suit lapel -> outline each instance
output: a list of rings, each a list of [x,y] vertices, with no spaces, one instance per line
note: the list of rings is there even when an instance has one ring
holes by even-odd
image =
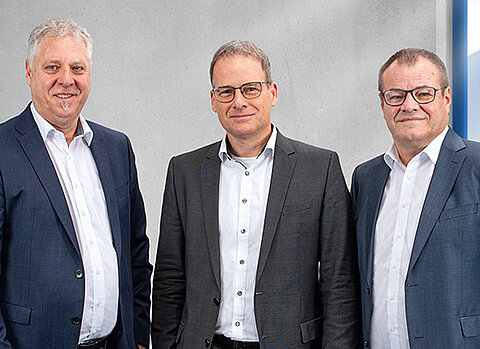
[[[256,277],[257,283],[261,276],[270,250],[285,201],[296,160],[295,151],[288,139],[278,132],[277,137],[273,164],[270,188],[267,202],[264,225],[262,240]]]
[[[370,183],[366,186],[369,190],[366,214],[367,214],[366,221],[366,234],[364,235],[365,241],[363,241],[368,258],[367,263],[367,278],[368,286],[371,287],[371,282],[373,279],[373,266],[374,244],[374,240],[376,224],[385,187],[391,169],[387,165],[381,156],[379,163],[371,169],[371,173],[369,175],[369,179]]]
[[[115,189],[113,175],[110,163],[110,158],[108,152],[108,145],[103,132],[90,122],[89,125],[93,131],[93,138],[90,147],[98,172],[104,193],[111,231],[115,249],[117,253],[118,261],[121,257],[121,233],[119,219],[119,215]]]
[[[458,150],[465,148],[463,140],[457,135],[453,131],[449,130],[442,145],[429,188],[427,193],[418,225],[411,257],[410,262],[409,271],[413,268],[431,233],[444,207],[465,159],[465,153]]]
[[[17,131],[21,134],[18,138],[18,141],[35,171],[56,213],[79,256],[80,252],[73,224],[64,194],[56,173],[55,169],[48,153],[42,138],[31,113],[29,104],[21,115],[16,124]]]
[[[201,197],[202,203],[206,237],[210,259],[214,275],[218,287],[220,290],[220,264],[218,212],[219,187],[220,173],[220,161],[218,154],[220,143],[216,143],[209,150],[201,166],[200,182],[201,184]]]

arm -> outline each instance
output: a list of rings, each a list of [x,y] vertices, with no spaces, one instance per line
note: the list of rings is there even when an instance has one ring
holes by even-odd
[[[149,317],[150,309],[150,280],[152,267],[149,261],[149,240],[145,233],[146,223],[145,213],[143,201],[139,188],[134,154],[130,143],[127,139],[128,143],[130,166],[130,201],[131,219],[130,223],[131,243],[131,259],[134,311],[134,327],[135,339],[139,346],[148,347],[149,339],[150,321]]]
[[[323,311],[323,331],[322,348],[360,348],[360,297],[358,275],[355,247],[355,238],[352,220],[352,214],[350,202],[350,198],[340,166],[338,157],[335,153],[331,156],[328,170],[320,226],[320,288]]]
[[[185,279],[184,256],[185,242],[184,235],[175,188],[175,167],[173,158],[169,165],[164,195],[160,229],[160,234],[154,273],[153,288],[152,336],[153,348],[162,349],[175,348],[176,339],[178,328],[180,323],[185,300]]]
[[[2,177],[0,173],[0,252],[3,251],[3,241],[5,217],[5,195]],[[0,348],[5,349],[12,349],[11,345],[6,338],[6,328],[3,316],[0,309]],[[0,261],[1,259],[1,252],[0,253]]]

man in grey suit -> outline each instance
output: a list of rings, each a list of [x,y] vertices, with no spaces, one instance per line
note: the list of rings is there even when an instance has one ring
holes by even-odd
[[[393,144],[386,153],[357,167],[352,178],[352,196],[357,236],[361,284],[364,346],[374,348],[480,348],[480,219],[478,207],[480,199],[480,144],[462,139],[448,127],[451,96],[445,65],[434,53],[420,49],[403,49],[391,56],[381,68],[379,74],[379,91],[384,118],[393,138]]]
[[[272,81],[269,60],[265,53],[251,42],[233,41],[222,45],[214,55],[210,67],[212,108],[227,134],[221,141],[173,158],[169,166],[164,197],[158,249],[154,275],[152,340],[154,348],[260,348],[264,349],[327,348],[355,348],[359,340],[359,299],[349,196],[336,153],[285,138],[270,121],[271,108],[277,104],[277,84]]]

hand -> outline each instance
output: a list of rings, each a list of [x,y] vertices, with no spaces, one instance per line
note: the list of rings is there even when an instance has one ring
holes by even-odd
[[[146,347],[142,345],[139,344],[138,347],[138,349],[146,349]]]

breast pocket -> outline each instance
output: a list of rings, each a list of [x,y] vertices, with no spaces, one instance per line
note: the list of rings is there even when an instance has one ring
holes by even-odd
[[[457,218],[461,218],[470,215],[477,214],[478,210],[478,203],[475,203],[471,204],[467,204],[447,209],[443,211],[439,218],[439,222],[443,222],[449,220]]]

